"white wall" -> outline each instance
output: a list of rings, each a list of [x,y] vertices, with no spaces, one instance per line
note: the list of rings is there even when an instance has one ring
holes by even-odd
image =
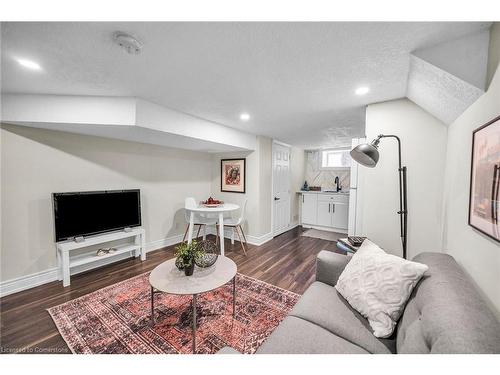
[[[472,134],[473,130],[500,115],[500,70],[498,67],[487,92],[471,106],[454,122],[449,126],[448,135],[447,165],[445,179],[445,213],[445,232],[444,245],[445,251],[455,258],[472,278],[496,312],[500,320],[500,244],[480,233],[468,225],[468,218],[472,140]],[[492,40],[500,40],[500,28],[498,22],[492,31]],[[500,44],[496,44],[496,52],[493,56],[497,57],[500,51]]]
[[[183,209],[185,196],[191,195],[199,199],[208,197],[211,187],[211,160],[208,154],[82,135],[8,125],[1,125],[1,203],[2,207],[1,272],[0,280],[7,280],[56,267],[56,254],[54,244],[51,192],[133,188],[141,188],[143,224],[146,230],[148,243],[161,245],[163,240],[183,233],[185,226]]]
[[[303,149],[295,147],[291,147],[290,160],[291,182],[291,198],[290,221],[292,226],[298,224],[300,220],[300,197],[297,193],[303,185],[305,178],[305,153]]]
[[[219,199],[241,205],[248,198],[246,221],[243,227],[251,242],[258,243],[272,238],[272,225],[271,221],[272,213],[272,139],[260,136],[257,139],[257,146],[255,152],[236,152],[213,155],[212,174],[212,195]],[[238,158],[246,156],[246,175],[247,185],[245,194],[220,192],[220,160],[227,158]],[[290,165],[291,175],[291,199],[290,220],[292,226],[299,223],[299,197],[296,193],[302,184],[304,177],[304,152],[301,148],[291,147]]]
[[[447,129],[444,124],[430,115],[407,98],[393,101],[369,105],[366,112],[366,139],[370,141],[380,134],[396,134],[402,139],[402,163],[408,167],[408,255],[410,259],[422,251],[442,251],[442,205],[443,177],[445,165]],[[379,147],[380,158],[376,167],[372,169],[360,166],[359,173],[358,193],[363,203],[360,212],[364,235],[369,237],[389,252],[398,255],[402,253],[399,218],[396,213],[399,209],[398,160],[396,139],[382,139]]]
[[[272,238],[272,161],[272,139],[265,137],[258,137],[258,144],[260,155],[259,159],[260,163],[259,178],[259,188],[260,190],[259,205],[260,216],[259,217],[260,225],[259,234],[265,237],[263,240]]]
[[[271,158],[272,142],[270,138],[258,136],[257,139],[257,145],[255,151],[251,152],[236,152],[217,154],[212,157],[212,172],[211,191],[213,197],[224,201],[231,202],[242,205],[245,199],[248,199],[245,224],[243,226],[245,233],[252,237],[254,242],[261,237],[270,235],[271,229]],[[221,192],[221,172],[220,168],[221,159],[230,159],[233,158],[246,158],[246,194],[236,193]]]

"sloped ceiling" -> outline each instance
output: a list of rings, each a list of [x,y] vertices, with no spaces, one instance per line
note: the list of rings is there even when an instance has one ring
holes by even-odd
[[[449,73],[415,56],[411,56],[407,92],[406,96],[415,103],[446,124],[450,124],[457,118],[473,103],[484,93],[484,91]]]
[[[427,48],[414,51],[410,56],[410,62],[406,96],[415,103],[446,124],[450,124],[484,93],[486,82],[489,41],[489,31],[482,31]]]
[[[489,30],[468,35],[427,48],[415,51],[411,54],[424,60],[474,86],[484,91],[486,83],[487,67],[489,43]]]

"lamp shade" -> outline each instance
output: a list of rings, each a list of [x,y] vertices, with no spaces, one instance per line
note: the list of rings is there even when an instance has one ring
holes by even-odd
[[[350,152],[351,157],[357,162],[367,167],[371,168],[375,167],[379,159],[379,155],[378,148],[373,144],[368,144],[364,143],[366,144],[361,144],[357,146],[353,149]]]

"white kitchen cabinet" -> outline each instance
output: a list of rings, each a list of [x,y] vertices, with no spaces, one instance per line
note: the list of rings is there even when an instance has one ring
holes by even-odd
[[[332,205],[332,226],[336,228],[343,229],[347,230],[348,226],[348,220],[349,204],[342,202],[333,202]]]
[[[345,194],[331,194],[319,192],[309,192],[307,193],[302,193],[302,204],[301,209],[302,225],[307,228],[314,228],[344,233],[347,233],[348,224],[349,202],[349,196]]]
[[[315,225],[317,218],[317,194],[302,194],[302,207],[301,211],[302,219],[301,219],[303,224],[308,224]]]
[[[317,220],[315,224],[318,225],[324,226],[328,226],[328,227],[332,225],[332,221],[331,202],[327,201],[322,201],[318,200],[317,211]]]

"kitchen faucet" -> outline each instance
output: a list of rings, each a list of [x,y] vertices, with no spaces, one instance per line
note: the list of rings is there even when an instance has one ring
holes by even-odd
[[[340,181],[338,176],[336,176],[334,182],[336,185],[336,191],[338,192],[342,189],[340,185]]]

